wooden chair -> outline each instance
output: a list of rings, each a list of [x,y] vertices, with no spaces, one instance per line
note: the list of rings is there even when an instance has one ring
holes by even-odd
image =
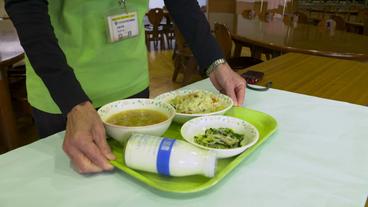
[[[20,65],[15,65],[11,67],[7,70],[7,73],[9,85],[9,89],[11,94],[12,102],[17,106],[15,111],[17,112],[17,116],[20,117],[30,117],[32,120],[31,107],[28,101],[26,87],[26,72],[25,65],[23,64],[18,64]]]
[[[244,18],[249,19],[254,19],[256,16],[257,15],[255,11],[253,10],[248,9],[246,10],[245,10],[241,13]]]
[[[159,8],[155,8],[150,10],[149,10],[147,14],[145,15],[147,16],[150,23],[149,25],[145,25],[145,29],[146,43],[148,50],[150,50],[150,43],[153,42],[154,48],[156,50],[158,49],[158,45],[160,42],[160,49],[164,49],[165,48],[164,35],[164,31],[161,22],[163,20],[164,14],[163,9]]]
[[[240,56],[242,57],[232,57],[231,53],[232,51],[232,46],[233,44],[230,32],[229,31],[225,25],[217,23],[215,23],[215,34],[217,41],[219,44],[224,53],[225,57],[225,58],[232,69],[237,70],[247,68],[249,67],[257,64],[263,62],[262,60],[256,58],[250,57]]]
[[[283,21],[285,25],[290,25],[292,22],[292,16],[290,15],[284,15],[283,17]]]
[[[275,10],[267,10],[263,15],[259,17],[262,21],[268,22],[273,21],[276,13]]]
[[[268,3],[267,1],[259,2],[261,1],[256,1],[255,3],[254,1],[253,9],[256,14],[260,19],[264,18],[264,15],[265,17],[267,11]]]
[[[334,20],[336,22],[336,26],[335,29],[338,30],[345,31],[347,30],[345,20],[340,16],[335,15],[331,15],[330,18]]]
[[[201,11],[204,13],[208,12],[207,11],[207,7],[208,6],[204,5],[200,7]]]
[[[168,12],[166,10],[164,13],[165,20],[166,18],[166,23],[162,25],[163,29],[166,39],[168,49],[173,49],[173,43],[175,39],[175,36],[174,25]]]
[[[182,84],[185,85],[189,84],[192,78],[192,75],[198,73],[198,67],[197,62],[191,50],[185,41],[183,35],[179,30],[174,24],[175,39],[176,37],[174,53],[173,57],[174,61],[174,72],[172,77],[172,81],[175,82],[179,73],[183,73],[183,79]]]
[[[296,13],[295,11],[291,20],[294,21],[294,18],[298,18],[297,21],[297,23],[306,24],[308,24],[308,16],[304,13],[297,11]]]
[[[334,27],[335,27],[336,23],[333,19],[323,19],[319,21],[318,26],[319,27],[323,30],[330,29]]]
[[[363,33],[364,35],[368,35],[368,9],[366,9],[362,11],[361,15],[361,19],[363,23],[364,27],[363,25]]]
[[[357,22],[363,22],[367,17],[368,19],[368,8],[362,8],[358,10],[358,13],[354,21]]]

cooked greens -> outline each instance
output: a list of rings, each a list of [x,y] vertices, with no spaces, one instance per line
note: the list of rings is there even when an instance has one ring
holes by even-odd
[[[194,137],[194,141],[199,144],[207,147],[219,149],[228,149],[240,147],[245,145],[246,143],[246,139],[244,135],[236,133],[231,129],[229,128],[208,128],[210,129],[206,129],[205,134],[196,136]]]

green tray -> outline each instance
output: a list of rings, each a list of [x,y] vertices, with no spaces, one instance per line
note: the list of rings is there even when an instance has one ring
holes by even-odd
[[[232,107],[225,115],[242,119],[254,125],[259,130],[260,134],[258,142],[238,156],[224,159],[219,159],[217,165],[215,177],[209,178],[200,175],[181,177],[167,177],[152,173],[137,171],[126,166],[124,160],[124,151],[122,146],[116,141],[110,139],[109,142],[113,152],[117,157],[116,161],[112,161],[112,165],[137,179],[138,180],[152,187],[166,192],[187,193],[191,193],[201,191],[210,188],[220,181],[238,165],[240,164],[242,160],[248,156],[255,150],[275,132],[277,128],[277,123],[275,119],[269,115],[261,112],[240,107]],[[181,125],[173,123],[163,136],[171,138],[182,139],[180,132]]]

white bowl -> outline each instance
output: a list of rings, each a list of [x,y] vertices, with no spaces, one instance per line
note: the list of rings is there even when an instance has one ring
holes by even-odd
[[[178,96],[186,95],[191,93],[198,92],[203,92],[207,94],[211,94],[216,96],[217,97],[223,102],[225,103],[225,108],[219,111],[217,111],[209,113],[203,113],[193,114],[179,113],[177,112],[175,118],[174,116],[174,121],[178,123],[184,123],[189,120],[193,118],[204,116],[215,115],[221,115],[225,113],[227,111],[233,106],[233,102],[231,98],[225,95],[204,90],[191,90],[186,89],[182,90],[178,90],[162,94],[156,97],[155,100],[157,100],[162,101],[168,103],[173,99]]]
[[[204,149],[209,150],[215,153],[217,158],[225,158],[234,156],[239,154],[243,152],[248,148],[255,144],[259,138],[259,133],[256,127],[245,121],[237,118],[226,116],[218,115],[220,116],[209,116],[196,118],[189,121],[184,124],[181,129],[181,134],[184,139],[190,143],[200,148]],[[236,148],[228,149],[217,149],[204,146],[197,144],[194,140],[194,136],[200,135],[205,133],[205,130],[210,128],[230,128],[236,133],[245,135],[247,142],[244,146]]]
[[[129,138],[132,133],[138,133],[151,135],[156,136],[160,136],[167,130],[170,125],[175,114],[175,109],[169,104],[157,100],[149,99],[126,99],[107,104],[101,107],[98,111],[98,113],[102,120],[108,135],[113,138],[120,142],[125,142]],[[131,110],[135,109],[149,109],[161,112],[168,116],[168,119],[162,122],[152,125],[132,127],[115,125],[106,122],[112,115],[127,110]]]

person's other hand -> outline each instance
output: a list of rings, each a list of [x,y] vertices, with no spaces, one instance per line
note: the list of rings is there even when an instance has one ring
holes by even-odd
[[[236,106],[239,106],[243,104],[245,95],[246,83],[245,79],[231,69],[229,65],[227,63],[225,64],[220,64],[214,71],[210,73],[210,79],[213,84],[220,92],[225,94],[232,98],[233,101]]]
[[[106,141],[104,126],[99,116],[93,106],[90,102],[85,102],[74,107],[67,115],[67,123],[63,146],[63,149],[70,158],[75,169],[80,173],[94,173],[112,170],[113,166],[109,162],[109,160],[114,160],[115,156],[113,155],[109,146]]]

